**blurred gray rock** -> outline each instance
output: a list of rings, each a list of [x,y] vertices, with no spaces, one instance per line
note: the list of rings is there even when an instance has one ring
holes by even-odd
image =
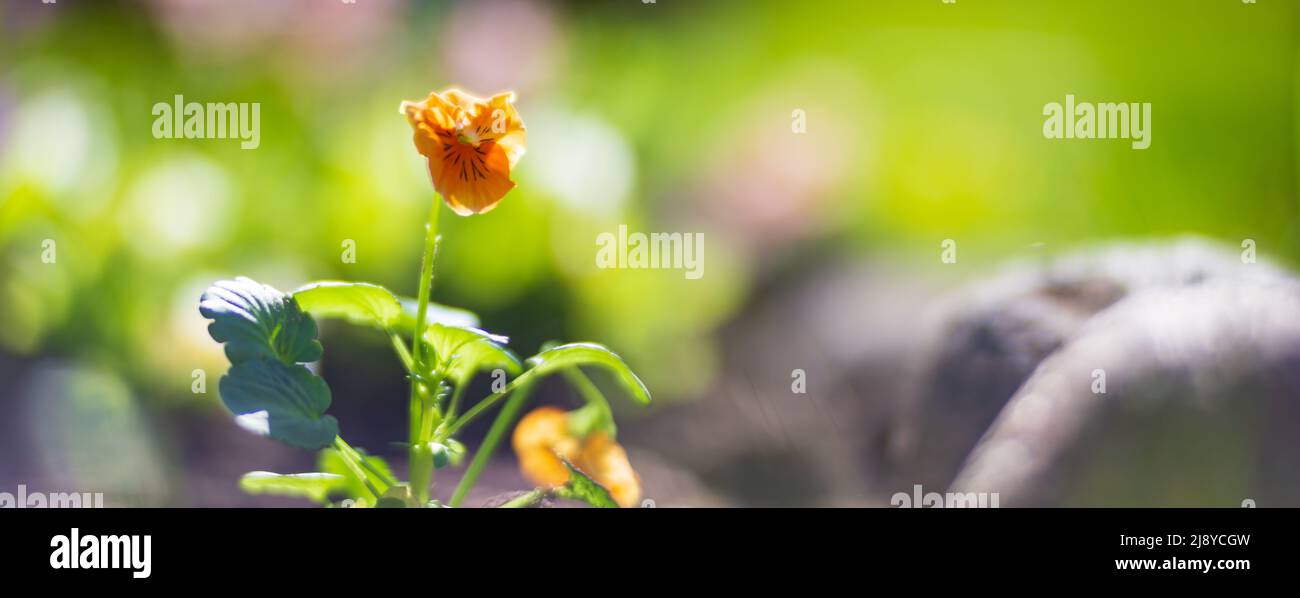
[[[1300,505],[1295,481],[1300,470],[1300,331],[1300,285],[1288,280],[1257,281],[1234,277],[1212,277],[1184,286],[1137,291],[1096,315],[1037,367],[1004,408],[952,486],[962,491],[999,492],[1004,506],[1056,504],[1087,505],[1236,506],[1249,497],[1264,505]]]
[[[1262,505],[1299,503],[1300,376],[1300,292],[1289,273],[1265,263],[1244,264],[1237,249],[1191,238],[1160,242],[1112,244],[1059,257],[1014,262],[975,282],[958,286],[875,265],[832,268],[750,307],[725,333],[726,375],[715,390],[694,404],[665,411],[631,432],[635,441],[652,447],[675,467],[696,471],[707,488],[738,504],[819,505],[887,505],[891,495],[920,484],[927,489],[999,492],[1002,505],[1238,505],[1248,497]],[[793,369],[806,372],[807,394],[790,391]],[[1106,394],[1092,393],[1095,370],[1105,371]]]
[[[1058,349],[1094,315],[1127,296],[1153,289],[1180,288],[1214,279],[1258,278],[1276,280],[1283,274],[1263,264],[1243,265],[1235,252],[1229,252],[1195,239],[1185,239],[1170,243],[1121,244],[1077,252],[1055,260],[1013,263],[991,278],[952,293],[935,309],[937,322],[927,328],[929,352],[921,356],[918,392],[906,401],[898,424],[899,439],[890,458],[903,473],[897,484],[907,487],[916,482],[931,487],[946,486],[970,451],[1013,394],[1043,360]]]

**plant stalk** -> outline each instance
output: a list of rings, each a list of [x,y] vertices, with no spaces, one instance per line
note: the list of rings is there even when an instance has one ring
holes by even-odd
[[[396,333],[391,333],[390,337],[396,352],[408,374],[416,374],[414,360],[400,336]]]
[[[341,452],[350,457],[375,477],[389,487],[397,486],[398,482],[388,474],[374,466],[365,456],[360,453],[339,436],[336,439],[336,451],[341,447]]]
[[[346,443],[338,436],[336,436],[333,444],[335,449],[339,454],[351,473],[360,481],[361,481],[377,501],[383,496],[359,465],[353,460],[353,456],[348,452]]]
[[[441,200],[435,197],[426,228],[426,235],[418,293],[417,313],[412,342],[412,355],[416,364],[422,364],[426,363],[423,359],[423,335],[427,325],[427,316],[429,299],[433,280],[433,267],[438,239],[438,221],[440,212]]]
[[[408,473],[418,505],[424,505],[428,500],[433,471],[432,455],[427,446],[427,438],[423,438],[422,422],[424,414],[423,405],[428,393],[437,390],[424,388],[416,378],[412,376],[409,413],[411,418],[409,429]],[[428,364],[433,361],[425,357],[423,350],[429,299],[433,280],[433,267],[438,239],[438,219],[442,201],[435,196],[428,220],[417,299],[417,311],[413,334],[411,355],[414,366],[422,376],[429,374]]]
[[[454,507],[458,507],[475,484],[478,477],[484,468],[518,413],[527,400],[533,387],[532,383],[521,386],[514,394],[499,413],[458,484],[448,504]]]

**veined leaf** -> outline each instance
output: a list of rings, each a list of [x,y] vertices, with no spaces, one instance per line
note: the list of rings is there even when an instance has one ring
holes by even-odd
[[[418,308],[416,300],[408,298],[400,298],[384,287],[369,283],[357,283],[341,281],[318,281],[299,288],[291,294],[302,309],[316,317],[339,318],[346,319],[349,323],[412,334]],[[467,310],[429,302],[427,309],[426,319],[430,326],[436,324],[453,327],[470,328],[478,326],[479,320],[477,315]]]
[[[340,490],[347,483],[341,475],[325,473],[280,474],[262,471],[256,471],[242,475],[239,484],[240,488],[247,493],[306,498],[318,503],[327,504],[329,500],[329,494]]]
[[[517,357],[504,346],[508,342],[508,338],[490,333],[476,328],[453,327],[440,324],[433,324],[426,330],[425,339],[433,348],[434,353],[444,370],[454,383],[459,386],[468,382],[477,372],[499,368],[504,370],[511,376],[517,376],[521,370],[521,365]]]
[[[387,330],[399,325],[403,312],[402,307],[397,298],[384,287],[372,284],[331,281],[321,281],[306,285],[293,292],[293,297],[301,308],[315,317],[342,318],[353,324],[373,327]]]
[[[630,393],[635,401],[643,405],[651,403],[651,397],[647,388],[619,356],[601,345],[593,343],[573,343],[548,348],[527,360],[531,367],[509,383],[506,388],[475,404],[446,428],[445,435],[450,436],[512,391],[530,384],[551,373],[583,365],[597,365],[609,370],[623,387]],[[586,431],[605,426],[597,417],[592,421],[583,422],[583,426],[591,425]],[[612,420],[608,429],[613,432]]]
[[[331,403],[331,393],[326,383],[301,365],[290,365],[268,359],[258,359],[235,364],[220,382],[220,396],[225,405],[245,423],[252,421],[262,424],[245,427],[295,447],[310,449],[318,449],[330,445],[338,432],[337,420],[324,413]]]
[[[428,324],[440,324],[446,326],[476,328],[480,323],[479,317],[473,312],[463,309],[429,302],[427,306],[426,320]],[[402,307],[402,312],[398,322],[399,329],[409,335],[413,334],[418,308],[417,300],[405,297],[398,299]]]
[[[209,327],[209,332],[213,339],[225,344],[225,352],[231,363],[235,365],[255,359],[268,358],[287,364],[316,361],[322,356],[322,348],[317,338],[317,330],[314,320],[301,310],[293,298],[267,285],[263,285],[245,277],[240,277],[233,281],[219,281],[207,290],[200,299],[200,314],[213,320]]]
[[[207,290],[201,298],[200,313],[214,320],[208,330],[214,339],[225,344],[225,352],[233,365],[220,382],[221,399],[243,428],[299,448],[315,449],[330,445],[338,432],[337,421],[324,413],[331,403],[330,390],[324,381],[299,363],[318,360],[322,354],[315,322],[291,296],[241,276],[233,281],[219,281]]]
[[[570,343],[545,350],[527,360],[532,366],[528,373],[538,376],[542,376],[569,367],[585,365],[601,366],[613,373],[616,379],[631,395],[635,401],[641,404],[649,404],[651,400],[650,393],[644,384],[618,355],[601,345],[594,343]]]
[[[555,496],[562,498],[581,501],[598,508],[618,508],[618,505],[607,489],[576,467],[566,459],[561,457],[561,460],[570,472],[569,480],[565,485],[555,489]]]

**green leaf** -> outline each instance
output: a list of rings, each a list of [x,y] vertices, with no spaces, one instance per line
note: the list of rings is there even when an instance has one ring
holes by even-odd
[[[575,437],[584,439],[593,432],[599,430],[604,432],[612,438],[617,437],[617,429],[610,406],[603,393],[578,367],[572,367],[564,370],[563,374],[584,398],[586,405],[571,412],[568,421],[569,432]]]
[[[364,501],[368,504],[375,500],[363,482],[354,475],[336,449],[330,448],[318,452],[317,467],[322,471],[342,476],[345,484],[338,490],[346,497],[360,502]],[[382,472],[390,479],[396,479],[387,463],[380,457],[368,455],[361,456],[366,464]],[[386,488],[383,481],[376,476],[370,476],[371,481],[384,492],[391,489]]]
[[[591,402],[584,406],[569,412],[568,421],[568,429],[570,434],[578,438],[585,438],[595,431],[603,431],[612,438],[616,437],[617,429],[612,413],[608,405],[602,402]]]
[[[209,332],[213,339],[225,344],[225,352],[231,363],[236,365],[256,359],[273,359],[286,364],[316,361],[322,356],[322,348],[317,338],[317,328],[313,319],[299,308],[293,298],[267,285],[263,285],[245,277],[240,277],[233,281],[218,281],[200,297],[200,314],[213,320],[209,327]]]
[[[388,330],[398,325],[402,317],[403,309],[397,298],[385,288],[374,284],[331,281],[321,281],[306,285],[293,292],[293,297],[301,308],[315,317],[342,318],[353,324]]]
[[[426,322],[430,324],[439,324],[447,326],[472,328],[480,325],[479,317],[473,312],[463,309],[430,302],[427,305]],[[402,309],[398,324],[399,329],[408,335],[413,334],[418,308],[418,303],[415,299],[404,297],[399,299]]]
[[[561,456],[561,460],[570,472],[569,481],[563,486],[555,490],[555,496],[562,498],[581,501],[598,508],[618,508],[618,505],[607,489],[576,467],[566,459]]]
[[[329,504],[329,493],[338,491],[346,485],[346,480],[339,474],[323,473],[280,474],[262,471],[257,471],[243,474],[239,483],[240,488],[247,493],[256,495],[265,494],[281,496],[306,498],[321,504]]]
[[[293,297],[244,277],[231,281],[219,281],[207,290],[200,299],[200,314],[213,320],[208,330],[214,339],[225,344],[225,352],[233,365],[219,383],[222,402],[236,415],[236,422],[246,429],[299,448],[315,449],[330,445],[338,432],[337,421],[324,413],[332,401],[327,383],[298,363],[318,360],[322,354],[315,322],[299,305]]]
[[[338,432],[337,421],[324,413],[331,403],[331,393],[326,383],[301,365],[290,365],[266,359],[236,363],[220,381],[220,397],[230,411],[238,416],[237,421],[242,427],[299,448],[318,449],[330,445]]]
[[[504,369],[510,377],[518,375],[523,368],[517,357],[504,346],[509,339],[475,328],[456,327],[433,323],[426,331],[425,339],[433,347],[433,351],[440,363],[440,368],[458,386],[465,385],[477,372],[494,369]]]
[[[585,365],[601,366],[613,373],[616,379],[631,395],[635,401],[643,405],[651,402],[650,393],[644,384],[618,355],[601,345],[594,343],[570,343],[545,350],[527,360],[533,366],[528,372],[539,377],[564,368]]]
[[[531,368],[515,378],[502,390],[491,395],[475,404],[462,415],[441,431],[444,437],[450,437],[471,421],[516,389],[532,383],[553,372],[584,365],[597,365],[611,371],[620,384],[630,393],[635,401],[643,405],[651,403],[651,397],[647,388],[619,356],[601,345],[593,343],[573,343],[548,348],[528,359]],[[586,422],[595,425],[602,425],[597,417],[595,422]]]

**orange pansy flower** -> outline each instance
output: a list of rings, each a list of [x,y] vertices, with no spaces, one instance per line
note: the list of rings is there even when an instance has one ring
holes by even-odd
[[[625,450],[603,431],[592,432],[585,440],[573,436],[569,428],[569,413],[553,407],[542,407],[527,414],[516,427],[512,439],[512,445],[519,460],[521,473],[532,482],[541,486],[558,486],[567,483],[570,473],[559,457],[565,458],[606,488],[617,503],[624,508],[637,505],[641,495],[640,480],[630,463]]]
[[[441,93],[434,92],[421,102],[403,101],[400,108],[414,130],[414,141],[418,151],[424,156],[435,189],[453,211],[462,216],[484,213],[494,208],[515,184],[510,178],[511,171],[525,151],[526,130],[514,105],[514,92],[501,93],[484,100],[456,89],[451,89]]]

